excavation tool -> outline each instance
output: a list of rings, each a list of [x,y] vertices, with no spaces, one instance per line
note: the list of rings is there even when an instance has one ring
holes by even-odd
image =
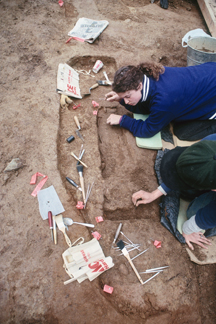
[[[87,202],[91,192],[94,182],[93,182],[90,188],[90,183],[88,186],[86,196],[86,201],[84,206],[84,210],[85,209]]]
[[[138,272],[130,258],[129,254],[126,248],[125,247],[124,243],[121,239],[117,244],[117,246],[121,249],[123,254],[129,262],[137,277],[141,283],[142,285],[143,283],[142,278],[140,276]]]
[[[84,226],[93,228],[94,226],[93,224],[83,223],[75,222],[70,218],[63,218],[63,223],[64,221],[65,226],[69,226],[75,224],[82,225]]]
[[[97,81],[98,85],[106,86],[111,85],[106,81],[108,80],[99,80]]]
[[[52,213],[52,215],[57,215],[63,213],[65,210],[53,186],[50,186],[50,187],[43,189],[40,190],[37,195],[38,200],[39,204],[39,209],[42,219],[44,220],[48,219],[48,212],[51,211]]]
[[[116,231],[114,239],[112,245],[113,247],[113,245],[116,241],[119,235],[122,225],[122,223],[120,223]]]
[[[71,151],[71,155],[84,166],[87,168],[87,165],[83,162],[72,152]]]
[[[57,234],[56,225],[55,216],[54,215],[52,216],[53,220],[53,231],[54,239],[54,243],[57,244]]]
[[[77,189],[81,191],[83,190],[73,181],[73,180],[68,177],[66,177],[66,180]]]
[[[55,220],[58,227],[61,232],[63,232],[66,242],[70,248],[72,245],[72,244],[69,238],[66,233],[66,225],[65,227],[63,220],[63,216],[61,215],[57,215],[59,216],[55,216]]]
[[[147,249],[143,251],[137,255],[130,259],[133,260],[138,257],[144,253],[148,251],[149,248],[147,248]]]
[[[79,174],[80,180],[80,186],[81,184],[83,198],[84,204],[86,204],[86,200],[84,186],[83,170],[83,166],[81,165],[77,165],[77,170]]]
[[[106,72],[104,71],[103,73],[106,79],[108,85],[112,85],[112,83],[109,79]]]
[[[169,267],[170,266],[165,266],[156,268],[148,269],[144,272],[139,273],[141,274],[146,273],[156,272],[160,272]]]
[[[52,241],[54,241],[53,234],[53,225],[52,212],[50,211],[48,212],[48,216],[49,226],[51,231],[51,235]]]
[[[79,160],[82,160],[83,154],[84,156],[85,149],[83,149],[83,145],[82,143],[79,155]],[[77,164],[78,165],[81,163],[78,161]]]
[[[74,119],[76,124],[78,128],[76,131],[76,135],[77,134],[79,138],[81,138],[82,141],[84,141],[84,140],[80,132],[81,128],[79,121],[77,116],[74,116]]]
[[[159,271],[157,272],[151,277],[141,284],[145,284],[151,280],[159,274],[160,272]]]
[[[97,83],[95,84],[89,88],[89,92],[82,95],[84,96],[82,97],[86,96],[91,95],[91,90],[92,90],[98,87],[100,85]]]

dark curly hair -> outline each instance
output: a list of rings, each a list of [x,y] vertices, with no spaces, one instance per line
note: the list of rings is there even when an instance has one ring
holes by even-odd
[[[125,92],[129,90],[137,90],[141,81],[143,81],[143,77],[144,73],[147,77],[151,76],[156,80],[158,81],[159,79],[160,74],[163,74],[165,70],[164,66],[162,64],[153,62],[144,62],[136,66],[130,65],[122,67],[118,70],[116,72],[114,76],[114,81],[112,85],[112,90],[116,92],[117,93],[121,93]]]

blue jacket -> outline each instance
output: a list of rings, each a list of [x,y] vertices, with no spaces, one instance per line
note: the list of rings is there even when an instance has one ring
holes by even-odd
[[[184,67],[165,67],[165,71],[157,81],[149,77],[150,83],[148,95],[146,101],[140,100],[136,106],[132,106],[125,104],[123,98],[120,102],[126,109],[134,113],[149,114],[149,117],[144,121],[140,120],[136,120],[124,114],[120,124],[120,126],[125,128],[132,132],[134,136],[147,138],[152,137],[172,121],[178,122],[192,120],[209,120],[212,116],[216,117],[216,63],[211,62],[196,66]]]

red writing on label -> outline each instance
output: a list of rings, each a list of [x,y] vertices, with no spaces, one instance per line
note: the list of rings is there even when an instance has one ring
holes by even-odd
[[[80,251],[82,255],[85,262],[88,262],[87,256],[86,255],[84,251],[85,250],[82,250]]]
[[[92,273],[93,272],[102,272],[108,269],[109,269],[109,267],[106,262],[102,259],[97,261],[96,261],[92,263],[88,264],[88,267],[91,269],[93,269]]]
[[[78,95],[76,91],[76,87],[72,86],[68,84],[67,85],[67,91],[71,92],[76,95]]]

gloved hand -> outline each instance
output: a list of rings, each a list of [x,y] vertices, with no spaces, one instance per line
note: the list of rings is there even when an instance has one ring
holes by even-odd
[[[63,94],[61,94],[60,103],[61,106],[64,110],[64,108],[68,108],[68,106],[74,101],[71,99],[67,96]]]

